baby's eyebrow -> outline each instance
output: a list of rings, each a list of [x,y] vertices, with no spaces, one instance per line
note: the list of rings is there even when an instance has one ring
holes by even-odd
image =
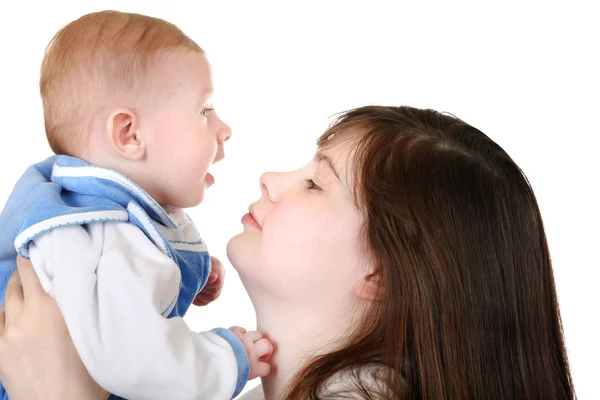
[[[213,93],[213,89],[212,88],[208,88],[199,92],[197,97],[198,105],[199,105],[205,102],[207,98],[208,98],[212,97]]]
[[[199,93],[199,97],[203,98],[207,97],[212,96],[213,92],[213,89],[211,88],[206,88]]]
[[[334,165],[331,159],[326,155],[321,152],[317,152],[314,157],[314,160],[319,163],[321,162],[325,162],[327,166],[331,169],[338,181],[342,181],[341,180],[338,173],[334,167]]]

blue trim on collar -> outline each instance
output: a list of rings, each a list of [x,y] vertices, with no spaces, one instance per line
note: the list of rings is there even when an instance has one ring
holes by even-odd
[[[118,202],[126,208],[132,196],[136,201],[152,218],[166,226],[174,228],[179,226],[158,203],[144,190],[124,175],[114,170],[90,164],[81,159],[65,155],[57,156],[52,170],[51,181],[62,185],[65,189],[74,191],[82,194],[101,195],[106,188],[99,184],[95,186],[92,182],[88,181],[87,185],[83,186],[78,183],[82,180],[92,178],[101,180],[105,182],[110,182],[112,191],[111,198]],[[120,191],[126,192],[119,196]]]

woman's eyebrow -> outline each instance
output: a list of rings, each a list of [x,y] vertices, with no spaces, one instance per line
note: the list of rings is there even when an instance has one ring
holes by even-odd
[[[326,155],[321,152],[317,152],[315,155],[314,160],[319,163],[321,162],[325,162],[327,166],[331,169],[338,181],[342,181],[341,180],[338,173],[334,167],[334,165],[331,159]]]

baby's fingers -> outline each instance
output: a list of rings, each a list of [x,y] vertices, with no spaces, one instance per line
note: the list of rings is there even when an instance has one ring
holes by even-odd
[[[255,342],[255,352],[258,359],[262,361],[267,361],[271,356],[273,352],[273,345],[267,338],[263,338]]]
[[[247,332],[246,329],[238,326],[233,326],[228,329],[231,331],[243,341],[242,339],[244,334]]]
[[[199,307],[208,305],[209,304],[213,301],[214,301],[214,297],[210,295],[207,295],[202,293],[197,295],[193,302],[194,305]]]
[[[261,332],[257,331],[247,331],[246,333],[245,331],[245,336],[249,342],[249,343],[253,343],[258,341],[262,339],[263,338],[263,334]]]
[[[267,362],[262,362],[261,360],[256,366],[256,367],[253,372],[254,372],[253,376],[250,378],[259,377],[266,377],[270,372],[271,367],[270,366]]]

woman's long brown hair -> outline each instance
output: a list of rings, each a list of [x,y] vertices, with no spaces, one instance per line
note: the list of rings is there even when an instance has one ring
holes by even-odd
[[[503,149],[479,130],[452,116],[433,111],[404,107],[367,106],[343,113],[318,141],[318,147],[332,146],[343,141],[351,142],[357,205],[364,215],[363,237],[384,289],[384,300],[373,303],[353,335],[334,352],[310,360],[291,382],[286,400],[340,398],[343,393],[324,394],[327,381],[343,372],[349,373],[356,388],[345,394],[352,399],[572,399],[574,395],[565,347],[550,257],[539,208],[530,184],[521,170]],[[384,389],[378,390],[364,381],[360,373],[367,366],[382,366]]]

